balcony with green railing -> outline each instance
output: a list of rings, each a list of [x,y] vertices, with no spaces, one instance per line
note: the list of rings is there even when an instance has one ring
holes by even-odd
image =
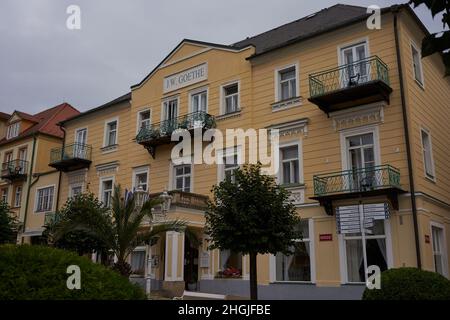
[[[50,155],[50,161],[49,166],[53,167],[60,171],[67,172],[73,171],[89,167],[91,163],[92,151],[91,145],[80,143],[73,143],[59,148],[55,148],[51,150]]]
[[[136,138],[136,142],[144,146],[152,156],[154,159],[155,155],[156,147],[163,144],[167,144],[171,143],[171,137],[174,132],[178,130],[187,130],[191,132],[195,129],[207,130],[215,127],[215,118],[211,115],[205,112],[194,112],[186,115],[171,119],[170,119],[141,128]]]
[[[380,165],[371,167],[348,170],[337,172],[313,175],[314,195],[311,199],[317,200],[327,208],[331,206],[333,200],[353,199],[376,196],[387,196],[391,202],[394,208],[398,208],[398,194],[403,193],[400,183],[400,171],[396,168],[390,165]]]
[[[44,225],[49,225],[59,221],[60,219],[60,214],[55,212],[46,212],[45,215],[44,221]]]
[[[8,180],[12,182],[20,180],[25,180],[27,176],[28,165],[28,161],[18,159],[14,160],[8,161],[2,164],[1,177],[3,179]]]
[[[309,82],[310,96],[309,101],[315,104],[322,110],[327,113],[365,104],[381,101],[385,101],[389,103],[389,98],[392,91],[390,84],[388,67],[378,56],[373,56],[355,62],[309,75]]]

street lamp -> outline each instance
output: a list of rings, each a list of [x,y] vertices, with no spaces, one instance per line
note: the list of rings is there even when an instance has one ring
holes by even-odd
[[[148,195],[144,189],[143,190],[142,186],[139,186],[135,192],[134,191],[135,203],[136,208],[141,208],[148,199]]]
[[[167,213],[170,209],[171,202],[172,200],[172,196],[168,194],[168,190],[167,192],[166,188],[160,196],[161,201],[162,200],[161,206],[161,210],[163,214],[164,215],[168,214]]]

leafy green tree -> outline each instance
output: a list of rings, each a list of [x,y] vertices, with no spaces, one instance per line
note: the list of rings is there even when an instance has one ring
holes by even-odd
[[[87,220],[92,224],[101,222],[93,222],[92,220],[98,220],[108,223],[108,209],[104,207],[102,203],[91,193],[82,193],[68,199],[64,205],[55,215],[53,219],[44,226],[45,230],[42,235],[47,239],[47,243],[54,246],[54,247],[77,252],[80,256],[97,252],[102,253],[102,257],[106,257],[108,248],[104,242],[94,234],[85,230],[77,230],[69,231],[65,233],[55,241],[54,236],[61,224],[73,221]]]
[[[426,36],[422,41],[422,58],[436,53],[440,53],[445,67],[445,77],[450,76],[450,30],[448,30]],[[442,17],[443,29],[450,28],[450,0],[410,0],[409,4],[413,4],[415,8],[423,4],[430,10],[433,17],[442,12],[443,13]]]
[[[131,272],[131,267],[126,260],[138,245],[153,243],[161,233],[168,231],[185,231],[186,226],[185,222],[179,220],[169,221],[159,224],[152,224],[152,228],[143,228],[142,224],[147,216],[151,220],[153,207],[160,203],[160,199],[150,199],[144,203],[141,207],[136,206],[135,198],[132,194],[128,198],[121,197],[121,190],[120,186],[115,186],[112,198],[112,206],[106,213],[95,210],[91,212],[94,216],[91,216],[87,213],[78,215],[69,220],[62,220],[55,232],[55,240],[57,241],[66,234],[75,231],[83,231],[101,241],[109,251],[116,256],[117,261],[114,265],[114,269],[124,276],[128,277]]]
[[[16,241],[17,233],[19,224],[17,220],[13,217],[12,217],[10,208],[6,202],[2,201],[0,203],[0,244],[11,243],[15,243]]]
[[[251,299],[257,300],[257,254],[274,254],[281,252],[288,255],[293,253],[294,240],[302,237],[296,227],[300,220],[293,205],[289,200],[289,192],[277,184],[273,176],[261,174],[261,163],[256,165],[245,165],[243,169],[237,169],[234,173],[234,182],[228,177],[218,185],[213,186],[213,200],[208,202],[208,208],[206,212],[206,232],[211,238],[210,249],[230,250],[250,255],[250,289]]]

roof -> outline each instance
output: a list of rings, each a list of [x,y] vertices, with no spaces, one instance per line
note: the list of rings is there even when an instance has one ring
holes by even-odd
[[[97,107],[89,110],[61,120],[62,121],[59,121],[58,125],[62,125],[68,122],[85,116],[105,109],[121,103],[126,102],[131,100],[131,92],[129,92],[107,103]]]
[[[330,7],[326,8],[307,16],[265,32],[238,42],[233,45],[239,47],[250,45],[254,45],[256,49],[256,55],[289,42],[295,39],[308,37],[314,34],[334,29],[345,23],[367,17],[367,7],[339,4]]]
[[[0,119],[5,120],[9,120],[9,119],[11,115],[3,112],[0,112]]]
[[[45,134],[59,138],[63,138],[63,132],[57,124],[61,121],[68,118],[73,116],[79,114],[79,111],[67,103],[64,103],[45,110],[36,114],[32,115],[20,111],[16,111],[12,114],[16,114],[23,119],[35,122],[36,123],[21,133],[16,137],[12,139],[8,139],[4,138],[0,140],[0,145],[8,143],[19,140],[37,133]]]

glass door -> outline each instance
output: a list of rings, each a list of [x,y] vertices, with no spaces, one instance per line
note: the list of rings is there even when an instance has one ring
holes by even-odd
[[[362,43],[349,47],[343,48],[341,51],[342,64],[347,66],[342,70],[341,79],[341,87],[345,87],[357,85],[357,84],[367,82],[369,78],[368,62],[363,59],[367,59],[367,48],[366,43]],[[361,61],[360,64],[356,62]]]
[[[75,143],[73,153],[74,151],[74,158],[86,159],[86,151],[87,133],[87,129],[80,129],[76,131]]]
[[[167,133],[171,133],[172,131],[176,129],[176,124],[178,113],[178,100],[176,99],[172,99],[174,100],[169,100],[165,102],[164,103],[164,118],[163,127],[161,128],[163,132]]]
[[[374,143],[373,134],[371,133],[349,137],[347,139],[348,161],[348,171],[349,173],[347,182],[349,191],[366,191],[374,187],[378,184],[376,180],[376,176],[374,168],[375,164]]]

